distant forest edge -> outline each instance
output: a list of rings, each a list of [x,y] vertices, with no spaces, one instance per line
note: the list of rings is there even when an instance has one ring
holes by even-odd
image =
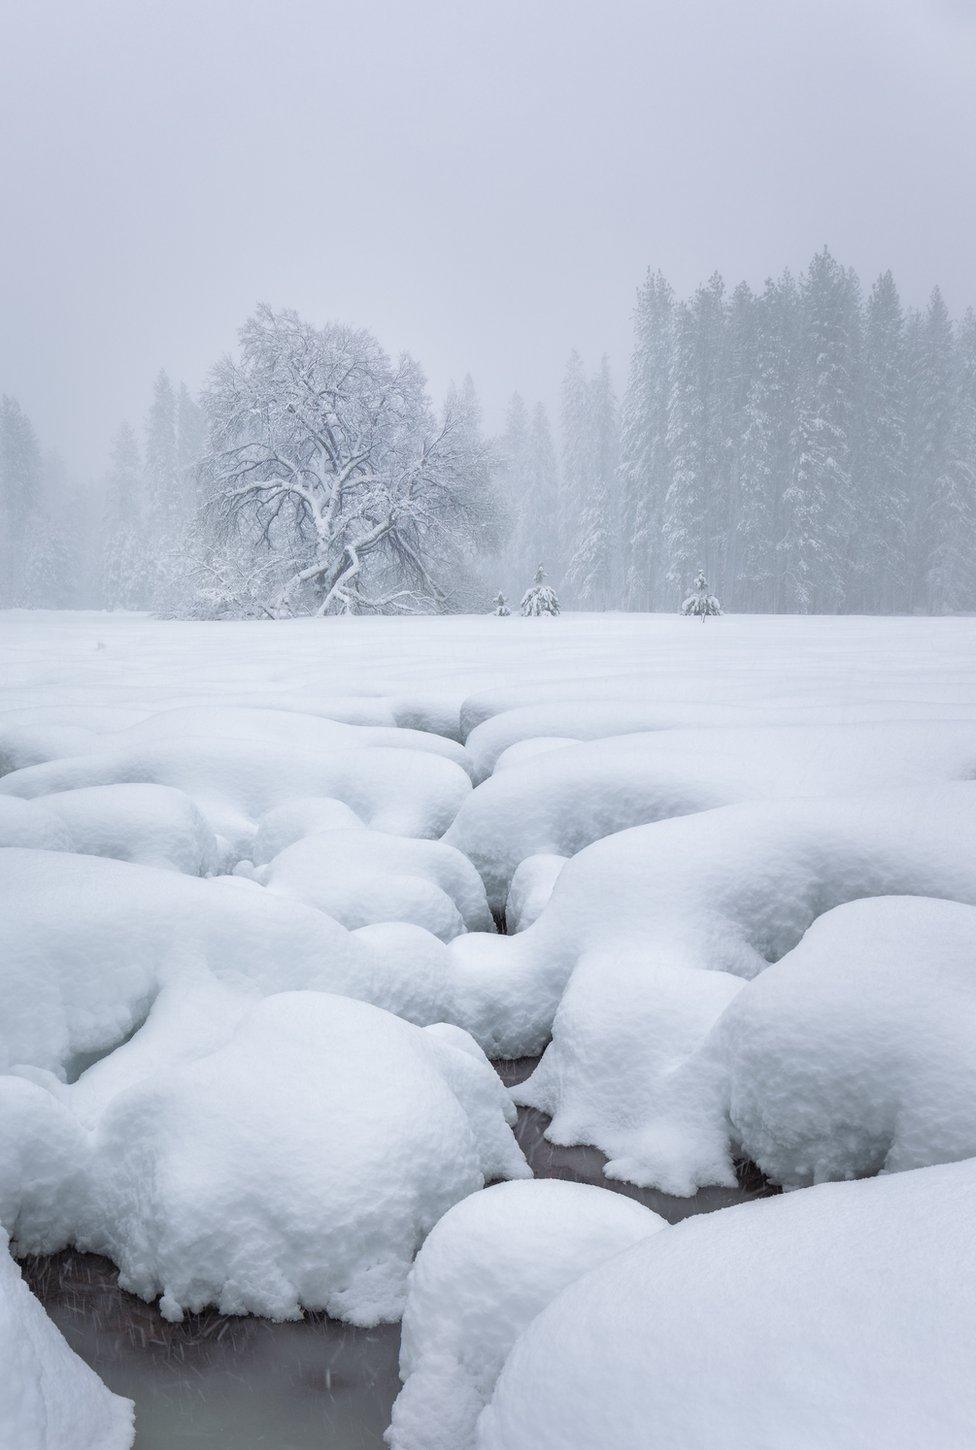
[[[630,378],[620,402],[606,358],[592,376],[573,352],[562,384],[558,442],[544,407],[513,396],[501,438],[486,439],[471,379],[435,408],[419,366],[407,355],[391,360],[369,333],[336,324],[314,327],[293,314],[260,307],[240,332],[238,350],[218,363],[199,397],[159,374],[142,437],[127,423],[118,431],[105,477],[88,490],[72,484],[67,466],[44,449],[15,398],[0,405],[0,605],[128,608],[199,617],[489,609],[498,589],[518,600],[542,560],[565,609],[677,610],[701,567],[730,611],[944,613],[976,610],[976,313],[954,322],[937,288],[923,312],[904,308],[890,272],[868,291],[824,249],[797,280],[787,272],[756,294],[744,282],[729,293],[717,274],[681,301],[661,274],[649,272],[637,296]]]

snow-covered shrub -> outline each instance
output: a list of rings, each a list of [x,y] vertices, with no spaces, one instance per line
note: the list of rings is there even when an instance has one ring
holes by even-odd
[[[632,1200],[585,1185],[554,1180],[501,1184],[466,1199],[447,1212],[427,1238],[410,1273],[401,1339],[400,1374],[404,1382],[386,1438],[392,1450],[473,1450],[477,1417],[489,1398],[511,1346],[525,1327],[565,1286],[599,1264],[666,1227],[665,1220]]]
[[[702,618],[703,623],[706,617],[716,616],[722,613],[718,599],[710,593],[707,579],[703,571],[699,571],[695,581],[694,590],[682,603],[681,609],[682,615]]]
[[[573,1283],[533,1320],[514,1345],[478,1425],[478,1450],[748,1450],[758,1446],[840,1450],[968,1449],[976,1422],[976,1384],[970,1359],[976,1330],[976,1274],[972,1243],[972,1206],[976,1189],[976,1159],[869,1181],[831,1184],[693,1217],[627,1250]]]
[[[545,615],[556,616],[560,611],[559,602],[552,587],[545,582],[545,571],[541,562],[536,571],[533,583],[523,596],[520,607],[522,616],[533,617]]]

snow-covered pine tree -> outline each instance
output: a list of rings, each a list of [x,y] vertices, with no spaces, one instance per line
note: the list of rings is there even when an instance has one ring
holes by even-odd
[[[662,273],[649,271],[638,293],[634,316],[635,339],[628,385],[621,413],[621,455],[619,467],[625,525],[623,538],[618,543],[626,570],[623,607],[647,610],[662,601],[663,574],[660,541],[661,516],[668,485],[668,382],[671,360],[674,295]]]
[[[521,614],[525,617],[535,617],[544,615],[555,616],[560,613],[559,602],[552,587],[545,582],[545,571],[541,562],[537,568],[533,583],[523,596],[521,602]]]
[[[670,479],[662,510],[661,531],[668,583],[675,589],[689,575],[692,560],[701,552],[708,531],[708,515],[710,504],[709,480],[706,475],[703,410],[698,373],[695,317],[688,302],[680,302],[675,311],[675,334],[670,377],[667,444],[670,461]]]
[[[0,400],[0,605],[14,606],[26,603],[28,555],[37,542],[34,522],[41,491],[41,451],[31,422],[15,398],[4,395]]]
[[[149,607],[152,598],[150,565],[147,557],[145,484],[137,438],[132,426],[123,422],[112,443],[108,473],[105,479],[100,548],[101,566],[100,605],[107,608],[139,609]]]
[[[798,302],[795,282],[788,272],[778,280],[768,281],[757,305],[757,334],[754,376],[746,399],[737,467],[738,476],[735,556],[737,564],[734,577],[740,607],[758,611],[772,611],[776,600],[776,544],[780,534],[781,501],[791,466],[791,443],[795,414],[796,378],[796,335]]]
[[[80,602],[81,571],[86,552],[87,500],[69,488],[65,466],[59,455],[53,450],[46,450],[42,457],[38,489],[28,521],[24,544],[22,598],[26,607],[61,609],[77,607]]]
[[[706,617],[717,616],[722,612],[718,599],[710,593],[707,579],[704,572],[700,570],[696,578],[693,591],[682,603],[681,609],[682,615],[702,618],[703,623]]]
[[[587,386],[585,455],[588,461],[587,475],[581,482],[583,488],[576,545],[567,573],[581,602],[600,608],[619,606],[622,601],[625,584],[626,558],[623,548],[624,526],[622,503],[622,487],[618,469],[619,445],[618,418],[608,359],[604,356],[599,370]]]
[[[720,525],[713,548],[723,578],[738,578],[741,566],[737,525],[743,507],[745,436],[748,426],[747,405],[757,369],[758,351],[759,301],[745,282],[736,286],[729,301],[722,343],[723,377],[721,391],[722,420],[720,429],[721,467],[717,481],[717,515]]]
[[[918,418],[919,434],[918,481],[921,516],[920,543],[925,572],[922,588],[923,607],[929,612],[944,613],[960,610],[973,600],[973,571],[976,564],[976,501],[974,495],[976,461],[968,450],[972,440],[965,422],[965,400],[971,381],[961,333],[958,345],[941,291],[934,289],[921,331],[922,363],[918,378],[919,395]]]
[[[511,613],[504,595],[500,591],[495,597],[493,601],[493,607],[490,612],[494,617],[509,617]]]
[[[852,478],[854,413],[860,346],[860,314],[856,280],[824,249],[815,256],[800,284],[799,384],[791,473],[782,501],[783,531],[779,542],[780,588],[776,607],[788,611],[833,611],[842,609],[857,521]]]
[[[908,496],[906,420],[906,352],[904,316],[894,277],[889,270],[877,278],[865,306],[862,448],[859,472],[863,522],[857,541],[860,558],[859,589],[851,602],[870,612],[890,613],[906,606],[905,583],[910,567],[907,548],[908,528]]]
[[[556,536],[552,541],[556,551],[557,573],[564,574],[580,543],[582,520],[593,470],[593,434],[591,425],[590,390],[583,363],[579,354],[574,348],[568,360],[561,391],[560,412],[562,447],[562,503],[556,523]]]
[[[554,548],[560,535],[560,495],[558,462],[547,411],[541,401],[533,407],[527,440],[525,505],[521,523],[520,552],[525,564],[519,578],[524,578],[534,560]]]

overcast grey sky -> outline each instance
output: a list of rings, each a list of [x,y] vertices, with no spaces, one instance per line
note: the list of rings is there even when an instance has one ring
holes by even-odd
[[[890,265],[908,302],[921,302],[938,279],[954,312],[976,300],[976,0],[399,0],[3,0],[0,36],[0,166],[5,204],[0,236],[0,389],[18,395],[44,436],[85,471],[98,468],[120,418],[141,422],[159,366],[197,386],[257,299],[371,327],[390,349],[410,348],[438,390],[470,370],[494,425],[512,389],[552,400],[569,348],[577,345],[591,363],[609,351],[619,385],[625,378],[633,292],[648,264],[661,267],[681,292],[719,268],[731,283],[801,266],[824,241],[867,280]]]

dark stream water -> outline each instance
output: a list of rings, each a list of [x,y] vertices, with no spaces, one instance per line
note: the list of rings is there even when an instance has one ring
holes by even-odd
[[[359,1330],[310,1312],[298,1323],[274,1324],[261,1319],[227,1317],[211,1311],[168,1325],[153,1306],[117,1289],[115,1265],[95,1256],[68,1251],[51,1257],[24,1259],[23,1275],[69,1343],[112,1389],[136,1401],[137,1450],[378,1450],[398,1388],[399,1325]],[[635,1198],[672,1222],[774,1192],[752,1165],[743,1165],[737,1189],[708,1189],[688,1200],[609,1181],[602,1176],[604,1156],[593,1148],[557,1148],[544,1140],[545,1115],[522,1109],[516,1133],[536,1176],[592,1183]],[[495,1064],[509,1085],[529,1075],[536,1059]]]

